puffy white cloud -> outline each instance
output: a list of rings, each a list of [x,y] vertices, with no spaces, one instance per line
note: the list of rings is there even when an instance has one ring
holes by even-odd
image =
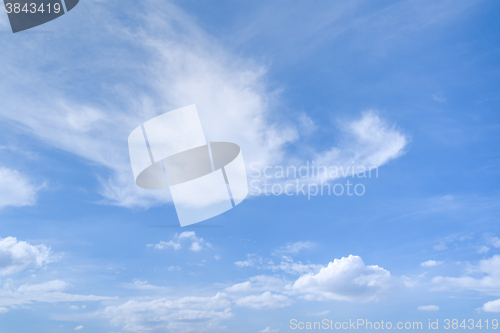
[[[493,301],[486,302],[481,309],[486,312],[492,312],[496,313],[500,312],[500,299]]]
[[[419,306],[416,308],[420,311],[438,311],[439,309],[440,308],[436,305],[427,305],[423,306]]]
[[[195,232],[191,231],[186,231],[175,235],[173,240],[167,241],[161,241],[156,244],[148,244],[147,247],[153,247],[156,249],[165,249],[172,248],[176,250],[181,249],[183,245],[180,243],[184,240],[187,240],[191,242],[189,249],[194,252],[198,252],[205,248],[209,248],[212,247],[210,243],[206,242],[203,238],[197,237]]]
[[[33,206],[36,202],[36,194],[44,185],[36,185],[24,175],[15,170],[0,167],[0,209],[10,206],[18,207],[27,206]]]
[[[0,307],[0,314],[6,313],[10,310],[9,309],[4,307]]]
[[[75,326],[75,330],[80,330],[84,329],[84,326],[80,325],[76,327]]]
[[[232,317],[230,302],[225,294],[219,293],[212,297],[186,297],[175,299],[160,298],[152,300],[130,300],[122,304],[109,306],[99,313],[102,316],[109,319],[111,323],[118,326],[122,326],[124,330],[140,332],[155,330],[165,330],[179,332],[198,332],[218,329],[221,321]]]
[[[440,261],[428,260],[429,261],[422,262],[421,265],[423,267],[432,267],[441,265],[444,262]]]
[[[488,259],[484,259],[479,261],[478,265],[470,267],[468,270],[468,275],[457,277],[448,277],[438,276],[433,278],[432,282],[436,284],[436,290],[473,290],[483,292],[494,295],[500,295],[500,255],[495,255]]]
[[[261,333],[270,333],[277,332],[280,330],[278,329],[271,329],[270,326],[267,327],[264,329],[258,332]]]
[[[44,245],[32,245],[24,241],[19,241],[14,237],[0,238],[0,275],[9,275],[20,271],[30,266],[41,267],[52,260],[50,257],[51,253],[50,248]]]
[[[350,255],[349,257],[344,257],[340,259],[336,259],[327,266],[322,268],[317,274],[311,273],[306,274],[297,279],[294,284],[287,288],[292,292],[302,294],[304,298],[314,300],[338,300],[356,302],[364,302],[375,301],[388,294],[394,286],[393,279],[388,271],[376,265],[366,266],[361,258],[357,256]]]
[[[236,305],[244,307],[248,307],[256,309],[270,309],[286,307],[292,305],[293,301],[284,295],[272,294],[269,290],[259,295],[251,295],[240,298],[235,301]]]

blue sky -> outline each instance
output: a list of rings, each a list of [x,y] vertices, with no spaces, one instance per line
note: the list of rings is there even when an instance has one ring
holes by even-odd
[[[25,32],[10,35],[6,13],[0,13],[0,332],[203,332],[290,332],[290,319],[305,322],[325,319],[341,322],[360,319],[395,323],[421,321],[425,329],[429,320],[459,319],[492,320],[500,313],[499,146],[500,4],[494,1],[462,1],[236,2],[87,0],[59,19]],[[340,177],[329,184],[362,183],[366,190],[363,196],[251,196],[231,211],[189,227],[181,228],[168,191],[143,190],[135,186],[127,149],[127,135],[138,125],[155,116],[191,104],[196,104],[207,139],[240,144],[251,181],[251,163],[263,166],[301,166],[308,162],[329,166],[378,166],[378,178]],[[282,179],[272,179],[273,184],[284,184]]]

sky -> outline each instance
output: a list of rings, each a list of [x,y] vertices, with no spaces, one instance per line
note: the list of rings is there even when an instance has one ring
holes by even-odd
[[[500,153],[500,116],[500,3],[493,1],[285,1],[237,2],[233,1],[83,0],[72,11],[55,20],[21,33],[12,34],[5,11],[0,13],[0,333],[43,332],[292,332],[315,322],[341,323],[359,320],[390,324],[423,322],[422,331],[431,331],[428,323],[437,321],[441,330],[448,323],[493,325],[500,315]],[[145,190],[135,185],[126,139],[133,129],[157,115],[195,103],[207,140],[238,143],[245,161],[250,193],[241,204],[219,216],[181,229],[169,190]],[[315,170],[313,165],[340,169],[324,183],[318,175],[280,177],[280,168]],[[329,186],[338,192],[320,195],[320,186]],[[293,192],[276,194],[289,183]],[[374,331],[361,324],[358,331]],[[369,174],[354,170],[375,170]]]

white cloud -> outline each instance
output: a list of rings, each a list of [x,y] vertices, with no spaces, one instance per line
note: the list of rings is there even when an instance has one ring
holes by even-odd
[[[243,261],[239,261],[235,262],[235,265],[241,268],[252,267],[259,269],[266,269],[276,271],[283,271],[289,274],[303,274],[313,272],[317,272],[323,266],[315,264],[304,264],[299,261],[295,262],[292,257],[286,256],[282,256],[280,264],[275,264],[271,259],[263,258],[255,254],[247,254],[247,259]]]
[[[2,11],[0,13],[0,27],[8,27],[9,23],[8,22],[8,17],[6,12]]]
[[[24,175],[15,170],[0,167],[0,209],[10,206],[18,207],[27,206],[33,206],[36,202],[36,194],[44,185],[38,186],[34,184]]]
[[[51,256],[50,248],[44,245],[32,245],[24,241],[19,241],[14,237],[8,237],[4,238],[0,238],[0,275],[9,275],[20,271],[30,266],[41,267],[51,261],[50,254]]]
[[[182,247],[181,244],[173,241],[164,242],[166,241],[160,241],[159,243],[154,245],[155,249],[165,249],[171,247],[176,250],[180,249]],[[149,247],[153,246],[153,244],[148,244],[148,248]]]
[[[17,288],[14,287],[11,282],[5,283],[0,291],[0,306],[6,307],[11,306],[16,306],[28,304],[35,302],[53,303],[64,302],[98,301],[111,299],[114,297],[108,297],[89,295],[82,295],[65,293],[62,291],[66,289],[70,286],[65,282],[60,280],[54,280],[38,284],[24,284]]]
[[[446,99],[442,93],[437,93],[432,95],[432,99],[435,101],[442,103],[446,102],[447,99]]]
[[[0,314],[6,313],[10,310],[9,309],[4,307],[0,307]]]
[[[122,283],[121,286],[127,289],[142,290],[156,290],[163,289],[163,287],[151,285],[145,280],[137,280],[137,279],[132,282],[134,283]]]
[[[266,291],[270,291],[281,292],[284,288],[287,283],[284,279],[272,276],[259,275],[249,278],[246,282],[235,284],[225,289],[228,292],[245,292]]]
[[[438,276],[433,278],[432,282],[437,285],[436,290],[473,290],[487,293],[493,295],[500,295],[500,255],[495,255],[488,259],[484,259],[479,261],[478,265],[474,266],[468,268],[467,275],[459,277],[446,277]]]
[[[437,244],[432,248],[437,251],[442,251],[447,250],[449,245],[452,244],[456,247],[458,247],[460,242],[463,242],[467,240],[470,240],[472,237],[468,235],[451,235],[440,239]],[[445,196],[445,200],[450,200],[449,196]]]
[[[428,305],[424,306],[419,306],[416,308],[420,311],[438,311],[439,309],[440,308],[436,305]]]
[[[409,139],[399,131],[389,125],[377,115],[376,111],[370,110],[363,113],[361,119],[343,123],[341,128],[345,134],[347,145],[336,147],[317,155],[316,159],[316,166],[326,166],[331,165],[340,166],[344,166],[345,170],[354,163],[356,167],[364,166],[366,170],[372,167],[378,167],[383,165],[393,159],[402,155]]]
[[[75,327],[75,330],[80,330],[84,329],[84,326],[80,325],[80,326]]]
[[[198,252],[205,248],[212,248],[211,244],[207,242],[202,238],[196,236],[195,232],[191,231],[187,231],[175,235],[173,240],[168,241],[161,241],[156,244],[148,244],[147,247],[153,247],[156,249],[163,249],[172,248],[176,250],[181,249],[183,245],[180,243],[184,240],[187,240],[191,242],[189,249],[194,252]]]
[[[429,261],[422,262],[421,265],[423,267],[431,267],[438,266],[443,264],[443,262],[441,261],[427,260]]]
[[[495,236],[496,237],[491,237],[488,239],[488,243],[494,247],[496,248],[500,248],[500,240],[499,238]]]
[[[289,274],[295,274],[316,273],[324,266],[316,264],[304,264],[300,261],[296,262],[290,257],[284,255],[280,263],[276,265],[272,264],[266,267],[266,268],[274,270],[274,271],[279,270],[283,271]]]
[[[292,244],[288,244],[285,246],[278,248],[275,252],[278,254],[296,254],[303,250],[307,250],[311,249],[315,247],[315,243],[309,242],[299,241]]]
[[[477,251],[480,254],[489,252],[490,248],[490,247],[499,248],[500,248],[500,238],[499,238],[496,236],[487,236],[486,239],[487,245],[483,245],[478,248]]]
[[[323,311],[315,313],[308,313],[308,315],[315,316],[325,316],[329,314],[331,312],[328,310],[324,310],[326,311]]]
[[[277,332],[280,330],[278,329],[271,329],[269,326],[264,329],[258,332],[261,333],[270,333]]]
[[[135,206],[146,207],[162,204],[170,200],[168,191],[151,191],[138,188],[133,181],[126,140],[130,131],[143,122],[159,114],[187,105],[196,104],[208,140],[234,142],[240,145],[247,163],[258,162],[267,165],[316,157],[327,165],[362,165],[379,166],[401,155],[408,141],[405,135],[386,123],[373,111],[366,112],[358,119],[341,125],[347,137],[344,144],[310,156],[290,157],[285,151],[285,146],[298,140],[297,123],[313,128],[312,122],[305,116],[285,124],[287,116],[280,112],[279,92],[266,83],[266,68],[251,59],[243,59],[227,50],[199,28],[194,20],[172,3],[143,2],[144,11],[120,13],[110,4],[103,2],[98,8],[89,8],[91,17],[127,16],[126,22],[133,22],[136,29],[132,32],[129,24],[120,27],[118,23],[109,28],[109,20],[97,20],[89,32],[90,38],[79,43],[67,43],[63,36],[55,36],[51,46],[41,42],[6,44],[0,59],[3,63],[20,64],[3,68],[0,74],[4,79],[0,85],[0,116],[23,125],[26,130],[48,144],[76,155],[112,171],[110,178],[99,178],[101,185],[100,192],[107,203],[131,207]],[[121,54],[118,62],[115,57],[103,56],[96,62],[88,62],[83,56],[89,48],[102,50],[103,54]],[[43,60],[58,58],[59,74],[47,73]],[[77,86],[66,85],[75,77],[79,77]],[[137,64],[137,54],[141,54],[142,66]],[[30,99],[25,98],[25,91],[30,91]],[[34,47],[40,52],[30,52]],[[101,75],[93,75],[97,69]],[[102,34],[103,29],[110,33]]]
[[[111,323],[118,326],[122,326],[124,330],[143,332],[143,331],[160,330],[166,330],[180,332],[198,332],[219,329],[221,321],[232,317],[230,302],[225,294],[219,293],[212,297],[185,297],[177,299],[173,299],[160,298],[152,300],[130,300],[122,304],[109,306],[99,313],[102,316],[109,319]]]
[[[364,302],[375,301],[388,294],[394,287],[393,279],[388,271],[376,265],[366,266],[360,257],[351,255],[329,263],[327,267],[323,267],[317,274],[309,273],[302,276],[296,280],[294,284],[287,288],[294,293],[302,294],[304,298],[312,300],[338,300],[356,302]]]
[[[491,249],[487,246],[482,246],[478,248],[477,252],[481,254],[484,253],[486,253]]]
[[[284,295],[272,294],[269,290],[259,295],[251,295],[240,298],[235,301],[236,305],[243,307],[248,307],[256,309],[272,309],[286,307],[292,305],[293,301]]]
[[[481,309],[486,312],[492,312],[496,313],[500,312],[500,299],[498,300],[486,302]]]
[[[170,266],[168,269],[168,271],[180,271],[182,268],[179,266]]]
[[[248,267],[254,267],[257,265],[262,264],[264,263],[264,259],[261,257],[255,254],[247,254],[247,259],[243,261],[239,261],[235,262],[235,265],[241,268]]]

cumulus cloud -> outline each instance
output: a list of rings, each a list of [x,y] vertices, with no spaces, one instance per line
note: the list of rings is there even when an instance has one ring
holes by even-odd
[[[360,257],[350,255],[346,258],[336,259],[316,272],[303,273],[297,280],[290,280],[283,276],[287,272],[280,270],[281,275],[270,276],[264,275],[259,275],[251,277],[245,281],[231,285],[212,297],[191,296],[178,298],[164,298],[166,297],[132,299],[117,305],[110,305],[97,313],[103,317],[109,319],[112,324],[119,326],[126,330],[138,332],[160,330],[164,331],[193,332],[222,329],[221,322],[232,317],[231,310],[232,306],[244,307],[258,310],[275,309],[287,307],[301,300],[335,300],[357,302],[365,302],[377,300],[389,293],[396,284],[389,272],[378,266],[366,266]],[[147,282],[138,280],[133,285],[148,286]],[[328,315],[328,311],[312,314],[313,315]]]
[[[10,206],[18,207],[27,206],[33,206],[36,202],[36,194],[44,185],[36,185],[24,175],[15,170],[0,167],[0,209]]]
[[[270,309],[286,307],[292,305],[293,301],[284,295],[272,294],[269,290],[259,295],[251,295],[240,298],[235,301],[236,305],[243,307],[247,307],[257,309]]]
[[[268,333],[277,332],[280,330],[278,329],[271,329],[269,326],[264,329],[258,332],[261,333]]]
[[[486,312],[492,312],[496,313],[500,312],[500,299],[493,301],[486,302],[481,309]]]
[[[436,290],[473,290],[487,293],[493,295],[500,295],[500,255],[493,255],[491,258],[480,260],[478,264],[468,268],[466,275],[459,277],[448,277],[438,276],[433,278],[432,282],[436,284]]]
[[[84,329],[84,326],[80,325],[76,327],[75,326],[75,330],[80,330]]]
[[[439,309],[440,308],[436,305],[427,305],[423,306],[419,306],[416,308],[420,311],[438,311]]]
[[[151,300],[130,300],[122,304],[109,306],[98,313],[103,317],[109,319],[112,324],[119,326],[123,326],[124,330],[140,332],[155,330],[161,330],[191,332],[199,332],[219,329],[221,321],[232,317],[230,302],[225,294],[219,293],[212,297],[185,297],[177,299],[172,299],[162,298]]]
[[[50,248],[44,245],[32,245],[24,241],[19,241],[14,237],[8,237],[4,238],[0,238],[0,275],[9,275],[20,271],[30,266],[37,267],[41,267],[51,261],[51,253]]]
[[[191,231],[186,231],[175,235],[173,240],[167,241],[161,241],[156,244],[148,244],[147,247],[153,247],[160,250],[165,249],[172,248],[177,250],[182,248],[182,241],[190,241],[189,249],[194,252],[198,252],[205,248],[212,248],[211,244],[207,242],[201,237],[197,237],[195,232]]]
[[[432,267],[441,265],[444,262],[440,261],[428,260],[429,261],[422,262],[421,265],[423,267]]]
[[[344,257],[340,259],[336,259],[327,266],[322,268],[317,274],[309,273],[302,276],[293,283],[288,289],[292,292],[302,294],[304,298],[312,300],[336,300],[356,302],[364,302],[375,301],[386,295],[393,289],[394,285],[393,279],[388,271],[378,266],[374,265],[366,266],[360,257],[351,255],[348,257]]]

